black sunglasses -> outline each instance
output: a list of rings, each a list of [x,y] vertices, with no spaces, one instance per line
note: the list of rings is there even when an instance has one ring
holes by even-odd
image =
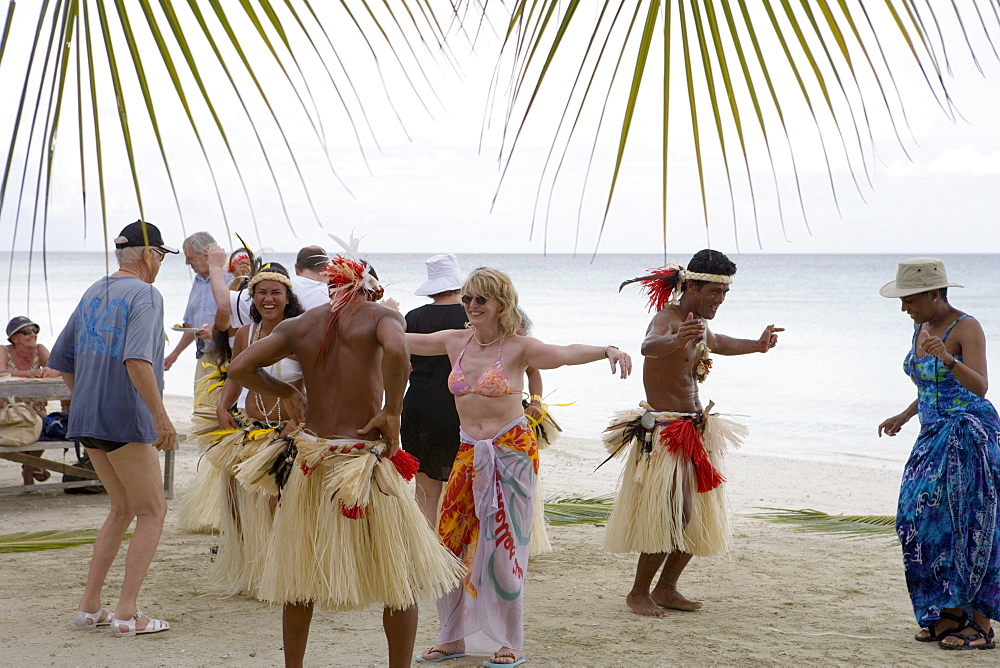
[[[18,333],[21,333],[25,335],[35,335],[39,334],[39,329],[35,327],[28,327],[20,330]]]
[[[470,305],[473,300],[480,306],[485,305],[490,297],[480,296],[473,297],[469,295],[463,295],[461,298],[462,303],[465,305]]]

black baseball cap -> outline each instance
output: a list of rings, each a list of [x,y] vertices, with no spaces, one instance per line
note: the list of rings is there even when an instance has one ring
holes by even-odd
[[[115,247],[119,249],[131,247],[152,247],[168,253],[180,253],[177,249],[164,245],[161,233],[157,227],[151,223],[140,220],[137,220],[124,228],[118,237],[114,239]]]

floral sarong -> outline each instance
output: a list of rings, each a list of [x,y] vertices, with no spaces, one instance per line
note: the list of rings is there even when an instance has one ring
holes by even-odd
[[[920,432],[903,472],[895,527],[901,544],[907,584],[917,623],[925,628],[940,618],[942,609],[968,606],[993,619],[1000,619],[1000,418],[991,402],[966,390],[937,357],[916,355],[917,327],[903,367],[917,386]],[[956,323],[968,316],[961,316],[952,323],[941,340],[946,340]]]
[[[446,547],[463,560],[468,570],[463,584],[438,599],[437,608],[442,629],[437,639],[438,644],[456,641],[480,631],[502,645],[518,650],[523,646],[523,602],[533,509],[533,497],[538,466],[538,452],[533,433],[522,416],[503,428],[494,438],[476,441],[462,431],[462,441],[445,490],[439,525],[439,533]]]

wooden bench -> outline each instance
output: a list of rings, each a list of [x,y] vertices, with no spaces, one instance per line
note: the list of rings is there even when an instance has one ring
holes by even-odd
[[[38,441],[28,445],[12,447],[8,446],[0,446],[0,458],[49,470],[59,475],[66,474],[85,479],[79,481],[63,482],[54,476],[47,482],[30,485],[17,485],[0,488],[0,494],[26,492],[89,486],[101,486],[98,477],[94,471],[37,456],[25,454],[29,452],[53,449],[74,449],[74,441]],[[67,387],[60,378],[37,379],[9,378],[0,380],[0,397],[16,396],[25,399],[41,399],[52,400],[69,398],[71,394]],[[164,452],[164,492],[167,499],[173,498],[174,485],[175,451],[183,437],[179,434],[174,448]],[[72,456],[76,460],[75,449]]]

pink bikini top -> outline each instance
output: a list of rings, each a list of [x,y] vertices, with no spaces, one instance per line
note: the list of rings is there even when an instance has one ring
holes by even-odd
[[[496,361],[480,375],[474,386],[470,387],[461,366],[461,362],[465,352],[474,335],[466,343],[448,378],[448,388],[454,396],[463,396],[471,393],[489,397],[498,397],[513,393],[508,379],[501,363],[503,340],[501,339],[498,348]]]

